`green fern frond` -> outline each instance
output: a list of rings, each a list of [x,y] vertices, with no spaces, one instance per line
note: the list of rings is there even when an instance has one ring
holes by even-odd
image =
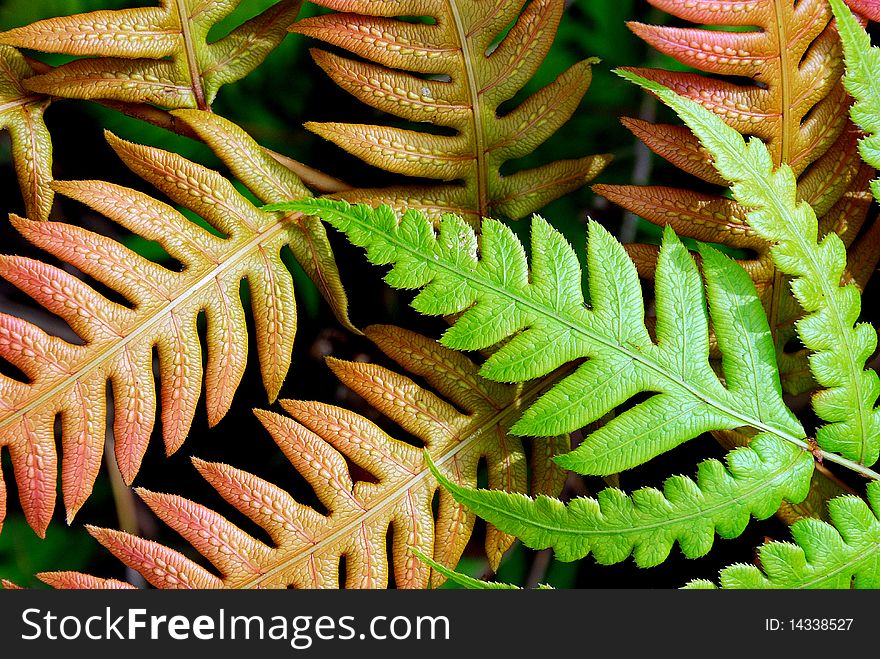
[[[395,288],[423,289],[412,302],[417,310],[430,315],[462,313],[440,341],[448,347],[463,350],[483,349],[510,338],[482,367],[481,374],[496,381],[519,382],[541,377],[568,361],[590,358],[528,409],[512,430],[523,435],[557,434],[582,428],[642,392],[657,394],[622,413],[589,436],[578,449],[557,459],[560,465],[583,473],[603,475],[634,467],[706,431],[748,426],[807,449],[804,430],[782,401],[770,330],[751,280],[739,266],[709,247],[702,248],[711,317],[723,356],[724,385],[709,364],[708,322],[703,285],[695,262],[673,232],[667,229],[657,268],[657,342],[653,341],[645,325],[642,294],[636,271],[624,248],[596,222],[590,223],[588,252],[590,308],[586,307],[580,285],[581,272],[576,255],[564,238],[539,216],[532,222],[532,260],[530,272],[523,246],[508,227],[496,220],[484,220],[480,242],[471,227],[457,216],[445,216],[436,235],[431,223],[419,212],[409,211],[399,220],[389,207],[374,209],[321,198],[275,206],[321,217],[346,234],[354,244],[365,247],[371,263],[395,265],[385,278]]]
[[[848,7],[840,0],[831,0],[832,9],[837,20],[837,26],[843,46],[846,65],[845,87],[855,101],[849,110],[853,121],[869,135],[858,144],[863,161],[880,170],[880,80],[877,75],[880,70],[880,48],[872,47],[870,37]],[[880,200],[880,179],[872,182],[871,186],[875,198]]]
[[[649,567],[665,562],[676,540],[687,558],[704,556],[712,547],[715,533],[724,538],[733,538],[742,534],[752,515],[757,519],[769,518],[778,510],[783,500],[800,501],[807,495],[814,466],[810,454],[768,435],[760,435],[747,447],[738,448],[727,455],[727,467],[718,460],[709,460],[700,464],[696,480],[675,475],[666,481],[662,491],[655,488],[642,488],[628,496],[617,488],[606,488],[594,498],[579,497],[565,505],[557,499],[545,496],[534,498],[493,490],[473,489],[456,485],[435,472],[435,477],[456,499],[478,515],[519,538],[527,546],[534,549],[552,548],[560,561],[578,560],[591,553],[599,564],[619,563],[632,555],[638,566]]]
[[[874,589],[880,588],[880,483],[870,483],[867,492],[869,504],[854,496],[837,497],[828,503],[831,524],[813,519],[804,519],[794,524],[791,529],[795,544],[784,542],[772,542],[761,547],[759,551],[762,569],[749,565],[733,565],[721,571],[720,579],[722,588],[768,589],[773,588],[798,589],[847,589],[851,588]],[[689,582],[686,588],[715,588],[714,583],[703,580]]]
[[[619,75],[647,89],[676,111],[712,155],[717,171],[732,184],[731,191],[734,198],[749,209],[748,222],[757,233],[773,245],[771,253],[779,270],[793,277],[792,289],[796,298],[807,313],[796,325],[801,341],[811,352],[810,367],[816,380],[824,389],[813,396],[813,410],[826,424],[817,430],[816,441],[821,448],[868,466],[874,464],[880,455],[880,409],[874,407],[880,390],[880,379],[875,371],[864,367],[877,345],[876,330],[868,323],[857,323],[861,309],[860,291],[854,284],[841,285],[846,266],[846,249],[839,236],[832,232],[819,240],[817,215],[809,204],[798,201],[796,179],[790,167],[784,164],[775,170],[766,144],[754,138],[746,142],[741,135],[700,105],[656,83],[622,70]]]

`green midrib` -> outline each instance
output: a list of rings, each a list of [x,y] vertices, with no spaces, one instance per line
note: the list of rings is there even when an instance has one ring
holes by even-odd
[[[670,375],[662,364],[647,358],[644,353],[630,349],[604,336],[592,332],[580,325],[576,320],[565,317],[554,310],[542,306],[532,300],[500,286],[492,281],[475,276],[474,272],[462,270],[442,260],[428,259],[422,251],[398,239],[396,235],[382,230],[377,225],[361,222],[353,216],[349,215],[345,219],[366,229],[373,235],[381,235],[385,241],[427,262],[431,267],[444,270],[490,291],[499,297],[505,297],[531,310],[536,314],[549,318],[557,324],[621,354],[656,374],[656,380],[665,380],[674,387],[685,391],[719,412],[737,420],[743,426],[747,426],[772,435],[806,450],[811,448],[805,440],[806,434],[797,437],[776,424],[767,423],[735,409],[713,397],[710,393],[699,390],[687,382]]]

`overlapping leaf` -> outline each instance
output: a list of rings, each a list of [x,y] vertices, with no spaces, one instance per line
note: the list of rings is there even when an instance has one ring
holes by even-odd
[[[451,487],[454,496],[481,516],[537,548],[553,547],[562,560],[574,560],[592,551],[600,562],[619,562],[632,553],[643,566],[663,562],[676,540],[690,557],[708,552],[716,530],[726,538],[740,534],[752,515],[762,518],[774,514],[785,497],[797,503],[807,496],[814,463],[802,428],[782,402],[769,328],[751,279],[731,260],[708,247],[701,249],[707,297],[696,264],[670,229],[666,234],[656,270],[657,341],[648,334],[638,276],[623,247],[595,222],[590,225],[588,252],[590,309],[584,304],[577,258],[563,238],[539,217],[533,221],[531,270],[527,266],[524,249],[507,227],[494,220],[484,220],[480,240],[462,219],[447,215],[436,234],[427,218],[413,211],[398,219],[387,206],[376,210],[323,199],[285,205],[323,218],[365,248],[372,263],[394,265],[385,280],[394,287],[421,289],[412,305],[426,314],[461,314],[440,341],[456,349],[480,349],[510,339],[486,361],[481,372],[491,379],[516,382],[539,377],[566,363],[588,359],[528,408],[512,430],[524,434],[542,434],[582,428],[629,401],[631,406],[588,435],[576,450],[555,459],[558,464],[586,474],[611,474],[640,464],[706,431],[748,427],[760,433],[750,446],[732,452],[726,469],[718,460],[703,463],[696,481],[679,476],[668,481],[663,492],[649,487],[628,497],[618,490],[605,490],[598,499],[577,500],[566,507],[557,500]],[[723,354],[723,385],[709,363],[709,318]],[[643,391],[655,394],[640,402],[630,400]]]
[[[640,567],[655,566],[665,561],[676,541],[687,558],[703,557],[712,548],[715,534],[727,539],[740,536],[752,517],[763,520],[777,512],[784,500],[800,501],[807,496],[813,469],[813,459],[808,453],[769,435],[760,435],[747,447],[738,448],[727,455],[727,465],[715,459],[699,464],[697,479],[674,475],[668,479],[661,490],[651,487],[642,488],[628,495],[616,488],[603,489],[595,498],[578,497],[565,504],[553,497],[541,496],[535,498],[493,490],[473,489],[442,480],[441,484],[461,503],[478,515],[513,534],[527,546],[536,549],[553,548],[557,559],[564,561],[576,560],[591,554],[599,564],[614,564],[632,556]]]
[[[194,461],[198,470],[228,503],[266,530],[273,544],[258,541],[217,513],[181,497],[140,491],[140,495],[162,520],[177,531],[217,569],[219,576],[169,548],[122,532],[92,528],[91,533],[115,555],[157,587],[238,588],[269,587],[339,587],[340,564],[344,559],[347,588],[386,588],[391,570],[398,588],[426,588],[431,581],[431,569],[409,551],[413,546],[446,567],[454,567],[473,531],[474,516],[441,490],[436,514],[431,507],[438,486],[426,464],[422,448],[391,437],[373,423],[351,411],[316,402],[281,401],[292,418],[258,410],[257,415],[291,463],[312,486],[327,511],[326,515],[296,501],[291,494],[249,473],[221,464]],[[477,366],[463,356],[417,334],[389,326],[375,326],[365,332],[387,354],[404,367],[425,379],[442,397],[391,370],[375,364],[329,360],[329,364],[341,381],[422,442],[438,462],[440,473],[456,482],[475,485],[479,462],[485,461],[491,486],[507,490],[558,493],[565,475],[549,458],[568,447],[567,436],[533,440],[529,475],[528,456],[520,440],[507,432],[521,408],[547,385],[539,383],[522,388],[489,382],[479,377]],[[494,567],[514,539],[489,526],[486,536],[486,553]],[[101,587],[101,583],[78,573],[54,573],[40,578],[58,587]],[[354,481],[347,460],[374,476],[376,482]],[[389,529],[393,535],[390,567],[387,558]]]
[[[871,206],[864,200],[870,170],[861,166],[856,147],[858,134],[847,118],[849,99],[842,83],[843,65],[841,48],[827,0],[748,0],[736,3],[735,11],[729,3],[684,3],[673,0],[649,0],[653,6],[704,27],[672,27],[631,23],[633,31],[657,49],[687,65],[715,76],[648,69],[630,69],[704,105],[743,135],[755,135],[767,143],[775,165],[787,162],[798,178],[798,195],[816,208],[822,233],[838,231],[848,247],[855,240]],[[673,226],[679,234],[755,252],[755,257],[744,262],[764,299],[779,354],[783,386],[790,393],[806,392],[815,386],[807,373],[805,352],[785,353],[785,348],[794,337],[793,323],[801,310],[788,294],[788,286],[770,258],[768,244],[747,225],[744,208],[725,196],[681,188],[602,185],[595,188],[606,197],[654,223]],[[685,171],[712,184],[726,186],[694,136],[684,127],[652,124],[639,120],[625,120],[625,124],[651,149]],[[850,275],[863,286],[880,257],[880,228],[874,228],[852,250]],[[629,251],[645,275],[651,274],[657,249],[641,245]]]
[[[838,27],[845,51],[846,67],[845,85],[855,101],[851,109],[852,119],[868,134],[859,144],[860,153],[865,162],[876,168],[880,168],[880,87],[877,82],[877,75],[880,70],[880,48],[871,46],[870,38],[854,17],[840,1],[832,0],[831,4],[838,22]],[[875,198],[880,202],[880,180],[874,180],[871,185]],[[880,2],[876,2],[874,8],[880,15]]]
[[[718,171],[732,184],[732,196],[748,210],[747,221],[756,233],[772,245],[771,254],[779,271],[792,277],[792,293],[807,314],[797,322],[798,336],[810,354],[810,367],[817,383],[824,388],[812,396],[813,410],[825,424],[817,429],[815,439],[823,450],[839,454],[859,465],[873,465],[880,456],[880,408],[875,406],[880,395],[880,377],[865,363],[877,346],[877,332],[869,323],[859,323],[861,296],[857,286],[845,282],[846,252],[842,239],[835,233],[820,236],[816,214],[811,206],[797,197],[797,182],[791,169],[786,163],[775,169],[768,147],[755,137],[746,143],[741,135],[700,105],[654,82],[623,72],[624,76],[654,93],[677,112],[710,152]]]
[[[767,589],[772,588],[799,589],[817,588],[836,589],[880,589],[880,483],[869,484],[867,493],[868,503],[857,497],[848,496],[832,499],[828,505],[831,524],[813,519],[797,521],[791,528],[794,543],[770,542],[759,549],[761,569],[754,566],[739,564],[721,570],[721,587],[728,588]],[[689,583],[688,588],[715,588],[712,582],[700,580]]]
[[[880,2],[877,0],[846,0],[846,4],[854,11],[864,17],[874,21],[880,21]]]
[[[390,207],[373,208],[317,198],[278,206],[319,216],[346,234],[351,242],[365,248],[371,263],[394,265],[385,280],[395,288],[422,289],[412,303],[419,312],[434,315],[461,314],[441,339],[445,346],[468,350],[487,348],[510,338],[483,366],[480,373],[495,381],[520,382],[540,377],[571,361],[589,358],[527,410],[513,431],[526,435],[543,435],[580,429],[641,392],[657,394],[623,412],[589,436],[577,450],[557,461],[582,473],[608,474],[632,467],[706,431],[750,427],[804,447],[804,429],[782,402],[772,343],[764,314],[748,276],[730,260],[708,247],[702,250],[713,324],[723,355],[724,385],[709,363],[707,300],[696,264],[670,229],[666,235],[657,272],[657,322],[655,343],[645,326],[642,293],[635,268],[621,245],[596,223],[590,223],[588,256],[590,308],[585,305],[578,259],[564,238],[540,217],[532,222],[532,261],[530,270],[523,246],[508,227],[496,220],[484,220],[479,241],[473,229],[458,216],[446,215],[436,233],[427,217],[412,210],[398,218]]]
[[[354,60],[321,50],[312,51],[316,61],[338,85],[367,104],[412,122],[424,122],[455,131],[452,135],[393,127],[334,123],[307,123],[306,127],[375,166],[400,174],[441,181],[432,185],[421,184],[338,193],[339,198],[373,204],[388,203],[400,208],[420,208],[436,220],[444,211],[454,211],[475,224],[484,216],[523,217],[554,199],[576,189],[596,176],[609,160],[609,156],[591,156],[501,175],[501,166],[533,151],[571,117],[590,84],[592,60],[581,61],[559,76],[557,80],[500,117],[499,106],[512,98],[533,76],[549,50],[564,9],[564,0],[443,0],[320,0],[317,4],[344,12],[303,19],[290,29],[349,50],[364,60]],[[399,20],[406,16],[430,17],[431,22]]]
[[[25,203],[25,209],[28,216],[34,219],[47,219],[52,206],[54,193],[50,186],[52,178],[52,148],[50,136],[43,119],[43,114],[51,101],[45,96],[24,89],[23,82],[35,74],[19,52],[9,46],[0,46],[0,130],[8,130],[11,140],[14,164]]]
[[[109,142],[127,166],[177,203],[194,211],[208,223],[203,228],[168,205],[139,192],[101,181],[55,182],[54,190],[88,205],[129,230],[158,243],[184,267],[175,272],[142,257],[109,238],[66,223],[32,221],[13,216],[13,225],[31,242],[121,295],[127,303],[114,302],[65,270],[29,258],[0,256],[0,274],[70,325],[83,342],[72,344],[23,320],[0,314],[0,356],[24,372],[27,382],[0,374],[0,444],[10,451],[23,508],[30,525],[42,535],[54,510],[57,462],[54,423],[61,418],[62,490],[69,519],[88,497],[101,462],[105,431],[107,383],[112,384],[117,462],[127,483],[135,477],[152,430],[158,406],[153,371],[153,351],[158,351],[162,428],[166,450],[173,453],[186,437],[204,381],[209,422],[215,424],[226,414],[247,362],[248,340],[239,284],[246,278],[250,289],[260,365],[270,401],[275,398],[288,371],[296,326],[296,308],[291,276],[281,259],[280,249],[288,244],[344,317],[345,301],[323,228],[294,214],[274,215],[257,210],[222,176],[172,153],[126,142],[110,135]],[[265,153],[237,127],[214,115],[192,111],[178,116],[221,147],[218,152],[263,201],[308,194],[304,186]],[[207,368],[203,373],[197,318],[203,311],[207,321]],[[0,504],[5,504],[5,490],[0,483]]]
[[[84,56],[47,73],[29,78],[26,85],[30,90],[62,97],[150,103],[168,108],[208,108],[222,85],[238,80],[253,71],[280,42],[299,11],[301,0],[282,0],[235,29],[225,37],[211,43],[207,41],[210,29],[240,5],[240,0],[162,0],[160,7],[142,7],[119,10],[105,10],[48,19],[0,33],[0,43],[47,52]]]

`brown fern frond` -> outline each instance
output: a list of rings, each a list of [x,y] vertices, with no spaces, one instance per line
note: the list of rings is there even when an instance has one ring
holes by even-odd
[[[271,152],[261,147],[243,130],[233,123],[207,111],[184,109],[170,111],[175,120],[183,121],[201,140],[207,144],[237,178],[264,204],[269,204],[312,196],[301,180]],[[289,214],[298,229],[290,234],[288,245],[296,259],[330,305],[335,315],[342,325],[356,334],[361,333],[352,323],[348,314],[348,299],[340,278],[338,267],[323,224],[320,220],[293,213]]]
[[[52,150],[51,137],[42,117],[51,100],[47,97],[27,90],[24,86],[25,81],[33,76],[34,72],[20,53],[13,48],[0,45],[0,130],[6,130],[10,134],[14,164],[19,183],[24,199],[26,212],[29,217],[42,220],[48,218],[53,203],[54,193],[50,186],[52,179]]]
[[[313,58],[335,82],[364,103],[408,121],[429,123],[455,131],[451,136],[394,127],[337,123],[306,123],[306,127],[372,165],[402,175],[438,180],[434,185],[419,184],[342,192],[333,196],[351,201],[417,208],[437,218],[445,212],[455,212],[474,222],[484,215],[520,218],[593,179],[611,159],[607,154],[560,161],[502,176],[501,166],[531,153],[571,117],[590,85],[593,59],[582,61],[561,74],[558,79],[501,117],[497,108],[513,97],[534,75],[553,42],[564,8],[565,0],[484,0],[319,0],[317,4],[342,12],[306,18],[291,26],[291,30],[348,50],[362,59],[356,60],[318,49],[312,51]],[[428,16],[435,21],[431,24],[398,20],[402,16]]]
[[[119,10],[105,10],[48,19],[0,33],[0,43],[50,53],[59,53],[84,57],[27,80],[26,87],[35,92],[70,98],[101,99],[155,104],[167,108],[208,108],[222,85],[241,79],[257,67],[280,42],[299,11],[301,0],[282,0],[235,29],[225,37],[211,43],[207,41],[210,29],[240,5],[240,0],[162,0],[160,7],[142,7]]]
[[[140,496],[163,521],[180,534],[217,569],[218,575],[164,545],[115,530],[90,528],[92,535],[128,566],[142,574],[153,586],[171,588],[338,588],[341,561],[345,560],[346,588],[385,588],[391,571],[399,588],[426,588],[431,582],[431,570],[407,549],[414,546],[444,566],[455,567],[472,533],[476,517],[439,487],[425,463],[423,448],[427,448],[443,474],[458,483],[476,484],[479,463],[486,462],[489,487],[520,492],[559,493],[565,475],[549,458],[568,447],[568,437],[533,439],[530,464],[521,440],[508,432],[523,407],[548,386],[546,382],[523,388],[486,381],[468,358],[418,334],[391,326],[373,326],[364,331],[381,349],[404,368],[425,379],[437,394],[400,374],[376,364],[327,360],[339,380],[421,442],[417,446],[391,437],[373,423],[351,411],[318,402],[281,401],[291,418],[263,410],[255,413],[296,470],[305,477],[328,512],[324,514],[296,501],[288,491],[228,465],[194,460],[195,466],[224,499],[269,533],[271,545],[259,541],[216,512],[182,497],[139,490]],[[514,539],[490,526],[486,531],[485,551],[493,568]],[[39,577],[57,587],[93,587],[97,582],[77,573],[48,573]],[[347,460],[368,472],[377,482],[353,481]],[[393,534],[391,567],[386,559],[389,529]],[[439,503],[435,514],[431,504],[439,490]],[[434,574],[433,584],[442,582],[442,575]]]
[[[12,223],[30,242],[122,295],[128,304],[115,303],[66,270],[29,258],[0,255],[0,275],[66,322],[83,342],[74,345],[21,319],[0,313],[0,356],[24,372],[27,382],[0,374],[0,445],[9,448],[25,516],[36,532],[43,535],[55,505],[57,457],[54,422],[61,418],[62,490],[69,520],[89,496],[101,461],[105,433],[106,385],[112,383],[117,463],[125,480],[130,483],[137,473],[155,422],[157,399],[153,373],[153,350],[158,352],[162,429],[167,453],[178,450],[189,430],[204,378],[208,420],[215,425],[228,410],[247,363],[248,339],[239,283],[246,278],[250,289],[259,360],[269,401],[275,399],[289,368],[297,318],[292,278],[281,259],[280,249],[287,244],[334,303],[338,314],[345,319],[346,301],[321,223],[292,214],[270,214],[257,209],[218,173],[161,149],[131,144],[108,134],[109,143],[126,165],[174,201],[204,218],[209,228],[194,223],[170,206],[140,192],[100,181],[54,182],[55,191],[86,204],[130,231],[157,242],[184,267],[175,272],[144,258],[106,237],[66,223],[33,221],[13,216]],[[218,148],[218,153],[254,193],[265,201],[309,195],[305,187],[237,127],[218,116],[191,110],[178,115]],[[203,372],[197,318],[204,311],[207,323],[207,369]],[[0,483],[0,522],[5,509],[5,489]]]
[[[817,210],[823,231],[838,231],[848,246],[855,240],[870,211],[866,196],[870,178],[857,153],[858,132],[848,119],[849,98],[842,85],[843,66],[842,51],[827,0],[745,0],[736,3],[685,3],[673,0],[648,0],[652,6],[703,27],[674,27],[630,23],[631,30],[658,50],[684,64],[715,76],[650,69],[633,69],[638,74],[661,83],[711,109],[741,133],[760,137],[767,145],[777,164],[787,163],[799,178],[799,195]],[[660,226],[670,225],[681,235],[751,251],[755,256],[742,261],[763,297],[777,344],[784,388],[790,393],[801,393],[814,387],[804,352],[786,353],[800,310],[770,258],[769,246],[746,225],[744,209],[721,193],[698,192],[683,188],[599,185],[593,188],[610,200]],[[712,185],[724,186],[695,137],[684,127],[653,124],[628,118],[623,123],[654,152],[688,173]],[[850,261],[853,275],[861,279],[875,267],[879,254],[860,249]],[[647,246],[632,246],[629,251],[643,275],[651,276],[657,249]]]

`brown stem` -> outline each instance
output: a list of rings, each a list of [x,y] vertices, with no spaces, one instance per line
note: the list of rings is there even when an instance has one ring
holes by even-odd
[[[307,185],[324,194],[330,194],[353,189],[353,186],[341,180],[324,173],[307,165],[264,147],[261,147],[265,152],[278,162],[292,171]]]
[[[109,476],[112,493],[119,523],[119,529],[126,532],[137,535],[139,531],[138,515],[133,491],[124,481],[117,464],[113,434],[108,428],[105,439],[105,446],[104,457]]]
[[[528,589],[535,589],[544,582],[547,571],[551,563],[552,553],[552,549],[546,549],[537,553],[534,558],[530,571],[528,575],[525,587]]]

